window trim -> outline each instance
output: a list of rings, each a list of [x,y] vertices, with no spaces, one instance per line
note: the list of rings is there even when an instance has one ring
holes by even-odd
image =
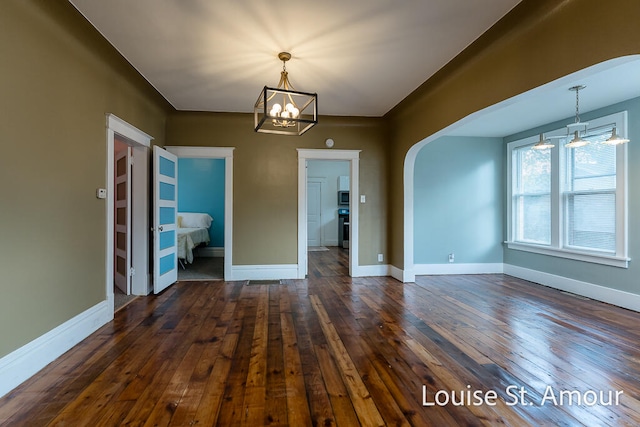
[[[513,192],[513,154],[514,150],[523,146],[535,144],[538,140],[538,135],[507,143],[507,236],[506,245],[510,249],[575,260],[624,268],[628,268],[629,259],[628,254],[628,169],[627,165],[628,153],[627,143],[616,146],[616,249],[615,254],[593,250],[583,250],[565,246],[565,204],[562,199],[564,195],[561,187],[563,179],[560,168],[561,163],[564,159],[564,148],[563,144],[556,143],[556,147],[551,149],[551,244],[547,245],[514,241],[515,231]],[[614,124],[622,137],[627,137],[627,110],[589,120],[590,129],[609,124]],[[549,137],[566,135],[565,127],[544,133]]]

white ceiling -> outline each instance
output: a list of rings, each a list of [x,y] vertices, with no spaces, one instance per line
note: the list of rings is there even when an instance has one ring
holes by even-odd
[[[277,86],[283,63],[276,57],[279,51],[288,51],[293,55],[287,66],[291,82],[297,90],[318,93],[318,108],[321,115],[382,116],[465,48],[515,6],[520,0],[288,0],[160,0],[69,0],[136,69],[178,110],[241,112],[253,112],[253,106],[263,85]]]
[[[611,60],[582,70],[477,112],[450,126],[443,133],[448,135],[471,136],[502,137],[548,124],[563,119],[568,119],[567,124],[574,122],[576,98],[575,91],[568,90],[573,86],[582,85],[587,86],[579,92],[579,108],[580,114],[640,96],[640,54]]]
[[[69,0],[132,65],[179,111],[250,112],[263,85],[277,86],[283,64],[276,58],[279,51],[289,51],[293,57],[286,65],[291,82],[298,91],[318,92],[318,108],[321,115],[382,116],[453,58],[516,5],[521,0],[325,0],[321,1],[243,0]],[[447,134],[478,136],[503,136],[572,116],[576,97],[566,89],[576,84],[586,84],[588,88],[580,93],[581,111],[586,111],[640,95],[637,77],[640,73],[640,60],[608,70],[598,67],[560,80],[509,100],[468,117],[447,129]]]

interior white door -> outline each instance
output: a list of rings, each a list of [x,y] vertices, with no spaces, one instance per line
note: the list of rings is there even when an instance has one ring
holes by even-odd
[[[114,281],[117,288],[127,295],[131,294],[131,238],[131,214],[130,210],[131,202],[131,181],[130,177],[131,159],[131,147],[127,147],[116,153],[114,157],[115,196],[114,204],[115,208],[114,241]]]
[[[164,149],[154,146],[154,192],[153,261],[154,269],[153,281],[154,293],[158,293],[177,281],[177,229],[176,225],[177,219],[177,157]]]
[[[308,246],[321,246],[321,228],[322,230],[321,221],[321,182],[308,182],[307,187],[307,213],[308,235]]]

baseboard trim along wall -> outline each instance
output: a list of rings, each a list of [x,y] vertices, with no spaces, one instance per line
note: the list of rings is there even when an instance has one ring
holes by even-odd
[[[236,265],[232,266],[232,278],[227,280],[265,280],[288,279],[298,279],[298,264],[289,264],[277,265],[273,265]]]
[[[224,247],[203,247],[197,249],[197,256],[204,257],[224,257]]]
[[[399,281],[403,283],[415,282],[415,275],[413,271],[405,270],[399,268],[393,265],[390,265],[388,274],[392,277]]]
[[[572,293],[615,305],[621,307],[640,312],[640,295],[635,294],[568,278],[534,270],[512,265],[504,264],[504,274]]]
[[[113,307],[109,308],[107,301],[103,301],[94,306],[0,359],[0,398],[6,394],[36,373],[104,325],[113,319]]]
[[[463,264],[448,263],[444,264],[415,264],[414,269],[415,275],[445,275],[468,274],[498,274],[503,273],[504,268],[502,263],[471,263]]]
[[[375,265],[355,266],[353,274],[353,277],[369,277],[390,276],[390,270],[391,266],[387,265],[379,264],[381,265]]]

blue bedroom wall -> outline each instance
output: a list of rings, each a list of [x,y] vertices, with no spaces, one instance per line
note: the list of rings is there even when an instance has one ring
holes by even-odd
[[[446,136],[429,143],[422,148],[416,158],[414,172],[414,264],[448,264],[448,254],[455,253],[455,263],[503,263],[503,224],[505,220],[504,199],[506,157],[502,138],[479,138]]]
[[[183,158],[178,158],[178,211],[183,212],[195,212],[208,213],[214,219],[209,232],[211,241],[208,246],[213,247],[224,247],[224,220],[225,178],[225,159]]]
[[[628,151],[628,197],[628,253],[631,260],[628,268],[615,267],[573,260],[509,249],[505,249],[504,263],[607,287],[640,295],[640,264],[634,260],[635,256],[640,253],[640,189],[640,169],[636,166],[640,164],[640,98],[635,98],[630,100],[586,113],[580,113],[581,120],[587,122],[595,118],[623,111],[628,111],[628,136],[631,142],[626,144]],[[517,140],[564,127],[567,123],[571,123],[575,120],[571,117],[563,120],[506,137],[505,144]]]

